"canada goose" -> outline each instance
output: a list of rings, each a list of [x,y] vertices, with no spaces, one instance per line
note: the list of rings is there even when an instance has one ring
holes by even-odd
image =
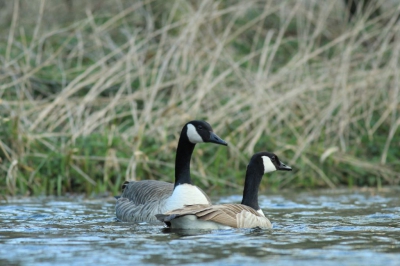
[[[267,152],[260,152],[253,155],[247,167],[243,196],[241,204],[230,204],[212,205],[202,204],[188,205],[183,208],[156,215],[157,219],[165,223],[168,227],[180,229],[217,229],[240,228],[252,228],[256,227],[265,228],[272,228],[270,221],[265,216],[258,204],[258,190],[263,174],[271,172],[276,170],[291,171],[292,168],[282,163],[275,154]]]
[[[155,216],[157,214],[180,208],[187,204],[210,204],[210,199],[199,187],[191,185],[190,166],[190,160],[196,143],[214,143],[227,146],[227,143],[215,134],[209,124],[204,121],[189,121],[183,128],[181,132],[176,153],[175,166],[175,182],[174,184],[161,181],[149,180],[125,182],[123,186],[123,194],[117,199],[116,208],[116,215],[119,220],[129,222],[158,222]]]

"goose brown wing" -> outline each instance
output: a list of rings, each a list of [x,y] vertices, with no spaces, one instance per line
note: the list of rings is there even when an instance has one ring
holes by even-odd
[[[253,228],[257,227],[264,228],[272,228],[272,225],[268,219],[262,215],[252,208],[245,205],[239,204],[224,204],[222,205],[216,205],[209,209],[205,212],[199,212],[195,214],[199,219],[204,220],[211,221],[225,225],[235,228]]]
[[[267,228],[271,228],[271,224],[268,219],[261,215],[254,209],[245,205],[240,204],[236,204],[206,205],[197,205],[188,205],[183,208],[174,210],[163,214],[156,215],[158,220],[168,223],[174,219],[187,215],[195,215],[199,220],[210,221],[236,228],[252,228],[256,227]]]
[[[243,218],[256,217],[261,216],[258,212],[251,208],[247,206],[240,204],[223,204],[221,205],[217,205],[211,206],[205,210],[199,211],[195,214],[198,218],[202,220],[211,221],[225,225],[235,228],[244,228],[240,225],[244,223]]]

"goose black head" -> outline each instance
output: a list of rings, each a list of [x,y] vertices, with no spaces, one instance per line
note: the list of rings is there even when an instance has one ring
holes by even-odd
[[[259,169],[263,171],[264,174],[278,170],[285,171],[292,171],[292,167],[288,166],[281,162],[276,154],[268,152],[261,152],[254,154],[250,161],[253,161],[259,165]]]
[[[186,134],[189,141],[194,144],[198,143],[202,143],[209,142],[227,146],[227,142],[226,142],[213,132],[212,128],[211,127],[208,123],[204,121],[195,120],[187,123],[185,127],[186,129]]]

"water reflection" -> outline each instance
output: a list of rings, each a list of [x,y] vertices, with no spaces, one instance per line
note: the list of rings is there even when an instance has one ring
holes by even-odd
[[[0,204],[0,265],[67,265],[78,262],[83,265],[94,264],[108,265],[155,264],[188,264],[201,263],[233,265],[253,264],[262,265],[268,262],[278,265],[285,265],[293,263],[297,265],[315,263],[327,265],[371,265],[397,265],[400,260],[400,200],[396,191],[373,194],[366,192],[324,191],[317,193],[285,193],[260,197],[260,204],[274,225],[272,230],[259,229],[199,230],[173,230],[158,226],[144,224],[140,225],[118,222],[114,218],[114,199],[86,200],[82,198],[46,198],[14,199]],[[233,202],[240,202],[241,195],[218,198],[218,203]]]

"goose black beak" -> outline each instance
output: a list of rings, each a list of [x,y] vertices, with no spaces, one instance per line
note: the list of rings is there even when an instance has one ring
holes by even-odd
[[[214,133],[212,132],[210,132],[210,138],[208,142],[214,143],[226,146],[228,145],[227,142],[226,142]]]
[[[279,167],[278,165],[278,170],[287,171],[292,171],[292,168],[291,167],[286,165],[281,162],[280,163]]]

